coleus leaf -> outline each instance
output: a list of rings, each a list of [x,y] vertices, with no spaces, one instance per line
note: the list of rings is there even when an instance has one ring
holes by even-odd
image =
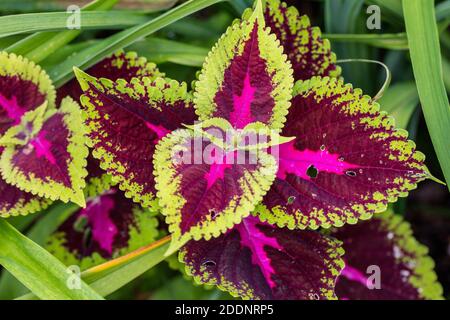
[[[113,182],[118,183],[121,190],[125,191],[127,197],[131,197],[144,206],[150,206],[154,204],[155,194],[152,159],[156,144],[167,134],[185,124],[193,124],[196,118],[190,95],[187,91],[185,84],[180,84],[173,80],[158,78],[152,81],[148,78],[133,78],[130,83],[120,79],[114,82],[103,78],[97,79],[88,75],[77,68],[75,72],[84,93],[80,100],[84,108],[84,120],[88,133],[88,143],[93,149],[93,156],[101,161],[99,166],[112,176]]]
[[[180,251],[180,260],[186,264],[186,271],[199,283],[215,285],[234,296],[246,299],[278,299],[283,300],[304,299],[335,299],[334,288],[336,278],[344,267],[344,263],[341,257],[343,253],[340,242],[313,231],[290,230],[276,227],[260,221],[257,217],[250,216],[225,234],[216,239],[195,241],[188,242]]]
[[[5,218],[12,216],[22,215],[26,215],[32,213],[45,209],[52,201],[49,199],[39,197],[27,192],[25,192],[14,186],[9,184],[4,180],[0,178],[0,217]]]
[[[144,77],[148,77],[153,79],[157,77],[162,77],[165,75],[159,71],[154,63],[150,63],[144,57],[140,57],[134,52],[125,52],[121,50],[104,59],[87,70],[86,72],[92,76],[98,78],[107,78],[113,81],[120,79],[128,81],[135,77],[141,78]],[[73,79],[57,90],[57,101],[61,101],[64,97],[69,96],[78,101],[83,92],[79,84],[76,79]]]
[[[82,124],[81,113],[78,105],[70,98],[65,98],[59,109],[46,110],[46,104],[33,111],[28,112],[21,118],[21,123],[9,129],[0,140],[0,144],[5,147],[0,160],[0,168],[3,179],[8,183],[33,194],[54,200],[59,199],[66,202],[70,200],[81,206],[85,205],[83,190],[85,185],[84,178],[87,173],[85,169],[87,152],[85,144],[84,128]]]
[[[198,81],[195,86],[195,102],[196,112],[202,121],[214,117],[220,117],[229,121],[235,128],[242,129],[248,124],[254,122],[261,122],[276,130],[280,130],[283,125],[290,103],[293,82],[292,69],[275,36],[266,29],[260,0],[253,14],[248,19],[234,23],[220,39],[207,57]]]
[[[50,237],[47,242],[46,249],[67,265],[78,265],[83,270],[102,263],[108,260],[128,253],[156,240],[159,234],[156,213],[140,207],[129,199],[119,190],[113,188],[87,200],[86,208],[81,208],[69,217]]]
[[[167,254],[172,253],[191,239],[200,240],[218,236],[238,223],[251,212],[270,187],[275,177],[277,167],[274,157],[263,151],[254,151],[227,149],[217,145],[201,132],[185,129],[180,129],[171,133],[160,141],[155,152],[154,161],[156,184],[161,211],[166,217],[166,222],[172,235],[172,242]]]
[[[323,76],[338,77],[341,73],[341,68],[336,65],[336,56],[331,50],[330,42],[326,39],[321,39],[321,32],[319,28],[311,26],[309,18],[305,15],[301,16],[296,8],[293,6],[288,7],[286,3],[279,0],[266,0],[264,8],[264,16],[266,24],[277,37],[287,56],[293,67],[295,81],[300,80],[307,80],[314,76]],[[243,14],[244,20],[251,15],[251,10],[249,9]]]
[[[415,144],[407,139],[407,131],[395,129],[394,120],[379,110],[379,105],[363,94],[360,89],[355,89],[334,78],[313,77],[309,80],[297,83],[294,89],[294,96],[286,124],[282,132],[283,136],[296,136],[295,140],[280,146],[279,151],[279,168],[275,182],[257,211],[261,219],[267,220],[271,223],[294,228],[341,226],[345,223],[355,224],[358,219],[369,219],[372,214],[385,211],[388,203],[396,201],[398,197],[403,197],[421,181],[427,178],[432,178],[424,164],[425,156],[416,150]]]
[[[236,129],[226,120],[222,118],[212,118],[202,122],[198,122],[193,125],[187,125],[185,126],[206,136],[217,145],[223,148],[230,147],[234,147],[243,150],[258,150],[273,147],[272,152],[275,155],[275,148],[279,145],[292,141],[296,137],[283,137],[278,132],[259,122],[247,124],[243,129]]]
[[[102,169],[101,169],[99,160],[93,157],[91,153],[87,158],[87,163],[86,170],[88,171],[88,175],[85,180],[86,180],[86,186],[84,190],[85,197],[88,198],[96,196],[111,188],[114,184],[112,181],[112,177],[108,174]]]
[[[363,300],[395,300],[442,299],[442,288],[433,269],[435,264],[428,255],[428,249],[416,241],[413,235],[409,224],[400,217],[389,211],[375,217],[369,221],[362,222],[354,226],[344,226],[333,231],[331,235],[342,241],[345,252],[344,259],[347,265],[338,279],[336,286],[336,294],[340,299]]]
[[[0,52],[0,136],[4,134],[9,128],[20,123],[22,117],[26,112],[34,110],[47,101],[49,109],[54,108],[55,104],[55,90],[48,75],[41,68],[25,58],[4,52]]]

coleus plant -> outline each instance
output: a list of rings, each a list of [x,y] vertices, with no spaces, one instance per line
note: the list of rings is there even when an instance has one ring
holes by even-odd
[[[41,210],[54,200],[71,201],[84,207],[85,203],[83,192],[84,184],[87,149],[85,144],[84,129],[78,104],[69,97],[62,100],[59,109],[55,105],[55,90],[47,74],[38,66],[24,58],[4,52],[0,52],[0,115],[1,119],[0,130],[0,144],[1,148],[0,167],[1,174],[0,185],[0,217],[7,217],[12,215],[25,214]]]
[[[380,110],[377,103],[338,78],[340,71],[328,42],[321,39],[319,30],[310,26],[308,18],[300,16],[295,8],[270,0],[245,13],[242,20],[234,23],[209,54],[192,94],[188,92],[185,84],[163,78],[136,77],[128,81],[94,77],[76,69],[76,75],[85,94],[81,97],[90,144],[94,149],[93,154],[126,194],[145,207],[160,206],[173,237],[168,254],[180,248],[180,260],[186,264],[186,269],[199,283],[214,284],[236,296],[259,299],[313,299],[336,298],[335,285],[345,288],[338,292],[339,298],[365,298],[361,288],[365,263],[372,258],[363,256],[364,245],[374,236],[389,240],[379,250],[375,264],[392,267],[390,271],[403,277],[393,277],[389,289],[374,293],[381,298],[393,298],[407,286],[408,298],[437,298],[441,294],[430,262],[421,246],[414,252],[410,235],[392,216],[362,223],[359,232],[367,238],[354,248],[352,225],[325,235],[319,228],[341,227],[345,224],[354,224],[386,210],[388,204],[415,187],[417,183],[431,176],[424,164],[424,157],[407,138],[407,132],[395,129],[394,121]],[[268,143],[247,144],[244,138],[257,129],[269,136]],[[255,161],[237,165],[234,160],[237,150]],[[199,150],[208,156],[197,163],[195,153]],[[218,133],[231,132],[232,139],[225,139]],[[352,254],[345,258],[341,242]],[[197,118],[202,123],[193,125]]]
[[[47,241],[46,249],[66,265],[78,265],[83,271],[106,261],[136,250],[157,239],[159,235],[157,213],[141,207],[125,197],[123,193],[116,188],[111,188],[97,195],[88,198],[86,208],[80,208],[62,223]]]
[[[173,238],[169,253],[180,249],[180,260],[186,264],[187,273],[200,283],[216,285],[236,296],[258,299],[321,299],[338,297],[342,299],[375,298],[440,298],[441,291],[424,248],[415,242],[406,225],[391,214],[377,216],[369,222],[351,225],[386,210],[387,203],[407,194],[421,180],[432,178],[424,164],[424,157],[407,138],[405,131],[395,129],[393,120],[383,113],[375,101],[343,82],[328,41],[321,39],[319,30],[310,26],[308,18],[277,0],[270,0],[245,13],[241,21],[236,21],[219,41],[207,58],[193,94],[187,91],[187,86],[166,78],[155,67],[131,53],[118,53],[88,71],[91,75],[75,70],[85,96],[81,98],[90,147],[94,148],[93,154],[126,196],[146,207],[161,208]],[[1,132],[2,216],[38,211],[54,199],[69,200],[84,206],[86,193],[88,206],[77,211],[58,231],[49,247],[73,260],[88,258],[86,265],[113,257],[132,247],[130,232],[135,229],[126,221],[130,216],[137,220],[147,214],[129,203],[120,218],[115,212],[127,204],[123,194],[108,183],[95,187],[96,179],[103,181],[104,173],[90,174],[87,189],[84,182],[87,152],[78,107],[66,94],[78,99],[79,90],[72,82],[58,92],[58,110],[54,104],[55,92],[46,74],[31,62],[11,54],[1,53],[0,76]],[[380,291],[367,291],[366,266],[374,264],[388,270],[390,282]],[[194,160],[198,147],[207,157],[193,163],[174,161],[180,153]],[[257,131],[268,139],[249,143],[246,139]],[[239,153],[254,160],[243,164],[232,161]],[[219,133],[231,132],[231,139],[223,139]],[[128,230],[128,241],[119,241]],[[373,239],[381,245],[373,249]],[[321,229],[334,228],[326,233]]]
[[[36,212],[45,208],[54,200],[72,201],[84,207],[84,196],[91,197],[109,189],[112,180],[104,171],[99,168],[97,160],[90,156],[86,159],[87,151],[79,106],[68,97],[78,101],[82,91],[74,80],[56,91],[45,71],[25,58],[4,52],[0,52],[0,114],[1,118],[0,135],[1,153],[0,206],[0,216],[5,217]],[[156,70],[156,66],[133,53],[119,52],[88,70],[97,75],[106,74],[110,77],[129,79],[136,76],[154,76],[163,75]],[[86,178],[86,188],[85,183],[86,170],[90,173]]]
[[[395,128],[394,122],[372,99],[339,78],[340,72],[328,41],[321,39],[319,30],[310,26],[308,18],[300,15],[296,9],[276,0],[269,0],[244,14],[243,19],[234,23],[221,38],[208,56],[191,95],[185,85],[166,78],[135,77],[129,81],[94,77],[75,68],[75,72],[84,94],[81,98],[90,145],[103,168],[127,195],[145,207],[160,206],[173,238],[168,254],[180,248],[180,259],[197,282],[215,285],[237,297],[257,299],[318,299],[339,298],[439,298],[442,293],[432,270],[433,266],[422,247],[416,244],[404,225],[391,216],[377,218],[355,227],[349,226],[386,210],[388,203],[406,195],[420,181],[432,177],[424,164],[425,158],[407,138],[407,132]],[[387,241],[378,250],[373,263],[392,268],[388,272],[396,273],[387,289],[369,294],[363,283],[366,264],[373,260],[366,249],[372,238]],[[245,138],[257,130],[268,138],[265,143],[248,143]],[[241,164],[235,161],[237,151],[254,162]],[[325,233],[321,229],[344,227],[344,229]],[[231,133],[231,139],[222,138],[224,132]],[[351,252],[346,259],[343,248]],[[198,151],[203,157],[196,161]]]

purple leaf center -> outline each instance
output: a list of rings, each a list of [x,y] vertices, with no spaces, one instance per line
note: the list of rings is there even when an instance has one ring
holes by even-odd
[[[358,168],[360,166],[346,162],[337,154],[332,154],[327,151],[325,147],[318,151],[314,151],[306,149],[302,151],[297,150],[295,147],[295,140],[279,146],[279,169],[277,175],[278,178],[283,180],[286,179],[287,174],[293,174],[307,180],[311,180],[312,176],[308,175],[308,169],[313,166],[318,172],[322,171],[324,172],[338,174],[338,175],[349,174],[349,170]]]
[[[368,278],[360,271],[358,269],[351,267],[353,266],[346,265],[344,269],[342,271],[341,275],[349,280],[358,282],[359,283],[366,287]]]
[[[161,140],[164,137],[171,132],[171,131],[160,125],[154,125],[148,122],[145,122],[146,126],[151,130],[158,136],[157,141]]]
[[[38,136],[31,141],[31,145],[35,148],[36,154],[38,158],[45,157],[51,164],[56,165],[56,160],[52,153],[51,152],[51,144],[45,137],[47,132],[45,130],[41,130],[43,131],[39,132]]]
[[[242,91],[241,95],[234,94],[233,97],[234,110],[230,115],[231,122],[239,129],[243,128],[249,123],[253,122],[253,118],[251,114],[251,104],[254,99],[254,95],[257,89],[251,86],[250,80],[250,76],[248,68],[245,77]]]
[[[16,96],[12,96],[11,99],[8,99],[0,93],[0,106],[6,111],[9,118],[14,120],[14,125],[16,125],[20,123],[21,119],[22,116],[25,112],[18,104]]]
[[[225,170],[232,167],[232,165],[227,163],[227,159],[229,159],[229,155],[232,154],[234,155],[234,151],[222,157],[223,153],[214,148],[211,153],[210,161],[212,160],[211,165],[208,172],[206,173],[204,177],[207,181],[207,191],[214,185],[217,180],[224,180]]]
[[[267,246],[281,250],[282,248],[279,244],[276,238],[271,238],[264,234],[255,224],[260,221],[254,217],[249,217],[236,227],[240,234],[241,240],[241,244],[251,249],[252,255],[252,263],[260,267],[261,270],[270,287],[273,288],[277,285],[275,283],[270,276],[276,272],[271,265],[271,261],[263,247]]]
[[[112,254],[114,238],[118,232],[116,225],[114,223],[110,217],[110,213],[114,206],[114,200],[109,196],[102,196],[89,203],[87,207],[81,211],[80,216],[86,216],[92,227],[92,234],[93,238],[99,245],[102,249],[108,252],[108,254]]]

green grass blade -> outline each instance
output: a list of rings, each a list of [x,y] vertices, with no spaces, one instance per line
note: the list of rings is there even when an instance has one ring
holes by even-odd
[[[31,60],[39,62],[55,51],[76,38],[81,32],[80,30],[68,30],[59,32],[57,31],[40,32],[33,34],[26,38],[7,48],[6,51],[15,53],[19,55],[25,56]],[[110,10],[119,0],[96,0],[83,7],[82,11]]]
[[[65,10],[69,4],[82,3],[86,1],[71,1],[73,2],[58,0],[0,0],[0,11],[27,12],[37,12],[60,11]],[[147,13],[164,10],[173,6],[178,0],[122,0],[117,4],[116,8],[129,10],[136,9]]]
[[[190,0],[158,17],[151,21],[141,25],[127,29],[112,36],[91,47],[72,56],[63,63],[47,71],[54,82],[55,86],[60,86],[73,77],[73,67],[75,66],[81,69],[86,69],[119,49],[123,48],[130,45],[136,41],[145,37],[155,32],[176,21],[216,3],[222,2],[224,0]]]
[[[140,55],[144,56],[153,62],[158,64],[168,62],[188,66],[201,67],[209,51],[209,49],[180,42],[158,38],[149,38],[144,41],[140,41],[130,47],[130,50],[137,51]]]
[[[86,299],[93,300],[99,300],[103,298],[83,282],[81,282],[81,289],[70,289],[67,283],[70,275],[63,264],[49,253],[32,241],[20,233],[3,219],[0,219],[0,258],[0,264],[18,279],[38,297],[41,299],[63,299],[82,300]]]
[[[0,24],[2,27],[0,30],[0,37],[2,37],[24,33],[29,33],[41,31],[46,31],[67,30],[67,20],[71,13],[61,12],[55,12],[53,13],[38,13],[14,15],[0,17]],[[118,29],[139,24],[149,19],[142,14],[123,11],[87,11],[80,14],[81,27],[83,30],[90,29]]]
[[[82,273],[82,279],[87,283],[97,292],[104,296],[111,294],[167,258],[164,255],[169,247],[170,241],[170,235],[142,248],[141,248],[126,255],[92,268]],[[25,300],[36,299],[36,295],[28,294],[17,298],[20,300]]]
[[[127,255],[90,269],[85,272],[83,272],[82,277],[90,286],[100,294],[106,296],[114,292],[156,265],[166,259],[165,253],[169,247],[170,241],[170,235],[148,246],[135,251]]]
[[[418,91],[424,114],[430,135],[443,172],[448,185],[450,188],[450,141],[448,138],[448,134],[450,126],[450,109],[449,102],[443,81],[442,60],[439,42],[438,28],[435,19],[434,1],[412,0],[403,0],[403,7],[407,33],[409,41],[411,58]]]
[[[44,245],[50,234],[54,232],[59,226],[62,223],[80,207],[73,204],[56,203],[43,212],[42,212],[37,215],[29,215],[21,218],[27,219],[32,217],[34,221],[39,215],[39,220],[34,224],[26,234],[27,237],[38,245]],[[1,275],[0,280],[0,299],[12,299],[29,291],[15,278],[8,272],[4,271]],[[18,230],[18,226],[13,226]],[[11,222],[9,218],[8,222]]]
[[[323,38],[326,38],[333,42],[341,42],[362,43],[376,47],[387,49],[396,50],[408,50],[408,43],[407,38],[405,33],[399,33],[397,34],[323,34]]]

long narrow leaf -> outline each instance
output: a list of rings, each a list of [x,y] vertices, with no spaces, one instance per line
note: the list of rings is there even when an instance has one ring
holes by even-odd
[[[82,279],[101,295],[106,296],[114,292],[122,287],[142,274],[167,258],[164,255],[168,248],[170,243],[170,235],[144,247],[139,249],[126,255],[92,268],[82,273]],[[18,298],[20,300],[29,300],[38,298],[32,294],[28,294]]]
[[[0,17],[0,24],[2,27],[0,30],[0,37],[24,33],[29,33],[41,31],[46,31],[67,30],[67,21],[72,13],[60,12],[52,13],[39,13],[12,15]],[[84,30],[89,29],[119,29],[128,26],[133,26],[145,22],[147,19],[143,14],[123,11],[93,11],[91,12],[82,12],[80,15],[80,28]]]
[[[448,138],[448,131],[450,127],[450,107],[443,80],[443,76],[439,40],[438,29],[435,19],[434,1],[412,0],[403,0],[403,7],[406,25],[406,29],[410,45],[410,50],[414,73],[421,103],[432,141],[447,183],[450,188],[450,141]]]
[[[70,215],[79,208],[75,204],[56,203],[43,212],[39,213],[40,218],[30,229],[26,234],[27,237],[39,245],[44,245],[46,239],[48,239],[49,235],[57,229],[61,223],[65,221]],[[26,288],[15,278],[8,272],[5,271],[1,273],[0,282],[0,299],[12,299],[27,292]],[[21,218],[25,220],[31,219],[36,220],[37,216],[29,215]],[[20,230],[21,224],[20,224],[13,227]]]
[[[25,56],[31,60],[39,62],[55,51],[71,41],[79,35],[81,31],[79,30],[67,30],[59,32],[58,31],[38,32],[7,48],[6,51],[16,53],[16,54]],[[83,7],[82,11],[109,10],[116,4],[118,0],[96,0]]]
[[[345,42],[362,43],[381,48],[397,50],[408,50],[408,43],[407,38],[405,33],[399,33],[397,34],[324,34],[323,37],[328,39],[334,42]]]
[[[0,219],[0,264],[17,278],[37,296],[41,299],[73,299],[77,300],[92,299],[100,300],[103,298],[81,280],[79,288],[73,288],[68,285],[70,278],[73,274],[69,273],[64,265],[49,253],[32,241],[24,236],[3,219]]]
[[[176,21],[216,3],[222,2],[224,0],[190,0],[158,17],[151,21],[141,25],[127,29],[112,36],[89,48],[74,55],[61,64],[49,70],[49,75],[53,80],[55,85],[59,86],[69,80],[73,77],[73,67],[75,66],[81,69],[85,69],[98,62],[108,55],[113,53],[119,49],[123,48],[155,32]]]
[[[140,41],[131,47],[130,50],[137,51],[142,55],[146,57],[151,61],[157,64],[167,62],[188,66],[201,67],[209,51],[209,49],[175,41],[158,38],[149,38],[144,41]]]

